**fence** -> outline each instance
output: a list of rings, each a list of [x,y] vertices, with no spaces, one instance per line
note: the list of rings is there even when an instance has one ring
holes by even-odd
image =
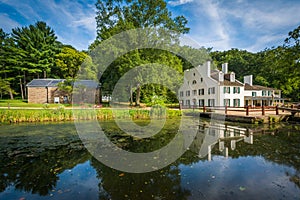
[[[261,115],[265,115],[267,111],[268,112],[272,112],[271,111],[275,112],[276,115],[279,115],[279,106],[254,106],[256,107],[251,106],[239,107],[221,106],[216,106],[212,107],[206,106],[194,106],[190,105],[192,106],[181,106],[180,109],[202,109],[203,112],[222,111],[224,111],[227,115],[229,111],[234,112],[239,112],[246,113],[247,117],[248,115],[249,117],[250,113],[256,113],[261,112]]]

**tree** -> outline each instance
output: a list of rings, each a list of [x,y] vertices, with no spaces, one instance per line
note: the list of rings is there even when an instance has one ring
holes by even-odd
[[[160,27],[180,33],[188,33],[189,29],[186,27],[187,21],[184,16],[179,16],[172,18],[171,12],[168,11],[166,2],[162,0],[153,1],[149,0],[98,0],[96,4],[96,8],[97,10],[96,14],[97,32],[97,40],[102,41],[120,32],[134,28]]]
[[[58,87],[59,91],[63,92],[64,93],[65,93],[68,98],[68,102],[72,102],[73,98],[73,85],[75,81],[75,80],[71,78],[68,78],[62,82],[58,83]]]
[[[25,97],[24,90],[27,81],[29,81],[34,77],[38,78],[42,77],[46,78],[51,72],[51,68],[55,66],[55,56],[60,50],[60,45],[54,32],[45,22],[38,21],[34,25],[30,25],[26,27],[12,29],[12,33],[11,36],[13,40],[14,44],[11,49],[12,52],[11,57],[12,64],[17,67],[19,72],[18,76],[20,81],[20,88],[22,96]]]
[[[149,33],[143,37],[144,41],[139,40],[139,38],[132,38],[132,35],[127,36],[137,42],[143,42],[147,43],[156,42],[156,38],[161,37],[161,29],[168,30],[169,35],[161,40],[165,45],[173,45],[178,44],[180,34],[186,33],[190,30],[186,26],[188,21],[182,16],[180,16],[173,18],[166,6],[166,2],[162,0],[155,1],[145,0],[146,1],[138,0],[98,0],[96,4],[97,14],[96,18],[97,26],[97,38],[94,43],[90,46],[90,51],[105,40],[123,31],[129,30],[137,28],[143,29],[150,28],[157,28],[157,31],[149,31]],[[172,67],[182,72],[182,64],[180,59],[176,56],[169,52],[159,51],[151,49],[137,49],[123,55],[117,59],[110,65],[108,70],[104,71],[98,70],[102,74],[100,81],[105,92],[111,93],[118,80],[127,72],[137,66],[152,63],[162,63]],[[147,95],[157,95],[154,93],[166,93],[164,89],[157,85],[151,85],[145,86],[141,85],[141,76],[137,74],[134,81],[135,85],[128,85],[128,92],[134,91],[136,103],[136,106],[140,104],[139,100],[145,100]],[[111,45],[107,51],[100,53],[112,54],[123,50],[118,47]],[[126,50],[126,44],[124,41],[124,47]],[[152,98],[148,96],[148,100]],[[150,92],[150,87],[153,92]],[[140,90],[146,90],[144,92]]]
[[[14,55],[10,51],[13,45],[13,42],[9,36],[9,34],[5,33],[1,28],[0,31],[0,70],[1,90],[1,99],[3,94],[4,95],[9,94],[10,98],[12,99],[14,98],[14,94],[16,94],[15,90],[13,88],[13,82],[14,84],[16,78],[14,74],[14,67],[11,63],[11,56]]]
[[[254,53],[249,52],[245,50],[233,49],[230,50],[221,52],[219,51],[211,52],[210,54],[213,60],[215,65],[220,69],[222,63],[228,63],[228,70],[230,71],[234,71],[236,74],[236,78],[240,80],[243,80],[244,75],[255,74],[259,73],[260,66],[259,63],[260,62],[259,55]]]
[[[92,63],[88,63],[87,61],[83,67],[82,65],[88,56],[85,52],[80,52],[74,48],[70,46],[64,46],[61,51],[61,52],[56,55],[56,62],[55,73],[58,77],[63,78],[72,78],[74,79],[76,77],[81,66],[85,69],[81,69],[86,71],[81,73],[91,73],[87,71],[89,71],[93,70],[88,68],[91,68]],[[88,76],[92,76],[94,75],[90,75]]]

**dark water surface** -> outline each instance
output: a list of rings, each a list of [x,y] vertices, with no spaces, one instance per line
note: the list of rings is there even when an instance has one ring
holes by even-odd
[[[85,148],[78,136],[73,123],[4,125],[0,126],[0,199],[94,199],[188,199],[300,199],[300,125],[284,124],[269,126],[247,126],[239,124],[229,124],[223,125],[217,124],[209,125],[209,121],[202,121],[195,139],[184,155],[175,162],[164,168],[153,172],[136,174],[123,172],[112,169],[104,165],[94,158]],[[102,122],[102,126],[107,134],[114,143],[126,150],[137,152],[148,152],[160,148],[165,145],[173,138],[178,127],[176,119],[167,121],[164,131],[150,139],[137,140],[121,132],[113,122]]]

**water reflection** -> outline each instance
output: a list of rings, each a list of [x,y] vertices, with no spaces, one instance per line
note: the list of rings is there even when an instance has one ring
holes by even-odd
[[[220,152],[227,158],[228,156],[228,149],[235,150],[236,148],[236,143],[242,141],[249,144],[253,144],[253,133],[254,131],[250,129],[244,128],[213,122],[209,124],[209,126],[207,122],[202,122],[199,126],[198,132],[196,136],[193,144],[191,145],[190,150],[198,154],[200,158],[207,157],[208,160],[211,161],[212,155],[212,149],[217,145]]]
[[[2,126],[0,137],[0,199],[49,199],[55,197],[55,199],[72,199],[76,198],[95,199],[200,199],[207,198],[242,199],[260,198],[263,193],[265,198],[295,198],[300,196],[300,161],[299,157],[300,147],[299,143],[300,139],[299,126],[287,125],[276,127],[245,127],[228,124],[224,125],[216,123],[200,122],[197,136],[187,152],[175,162],[168,166],[155,172],[139,174],[126,173],[112,169],[104,165],[90,155],[80,141],[72,124],[52,124],[33,126]],[[152,150],[166,143],[172,136],[174,122],[171,123],[166,132],[158,137],[136,141],[126,135],[120,141],[120,136],[116,136],[115,123],[105,121],[107,130],[112,130],[111,137],[117,137],[116,142],[121,141],[119,145],[129,150],[139,152]],[[261,188],[256,188],[259,183]]]

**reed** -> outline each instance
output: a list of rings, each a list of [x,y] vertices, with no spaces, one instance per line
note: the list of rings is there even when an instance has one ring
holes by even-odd
[[[122,109],[118,110],[104,109],[106,108],[98,109],[76,109],[74,110],[70,109],[59,108],[55,109],[0,109],[0,123],[10,123],[33,122],[47,122],[81,120],[112,120],[117,118],[120,119],[130,118],[133,119],[150,119],[150,116],[155,118],[165,118],[163,117],[171,118],[181,116],[181,112],[177,110],[166,110],[166,112],[152,112],[151,110],[141,109],[134,109],[126,110]]]

